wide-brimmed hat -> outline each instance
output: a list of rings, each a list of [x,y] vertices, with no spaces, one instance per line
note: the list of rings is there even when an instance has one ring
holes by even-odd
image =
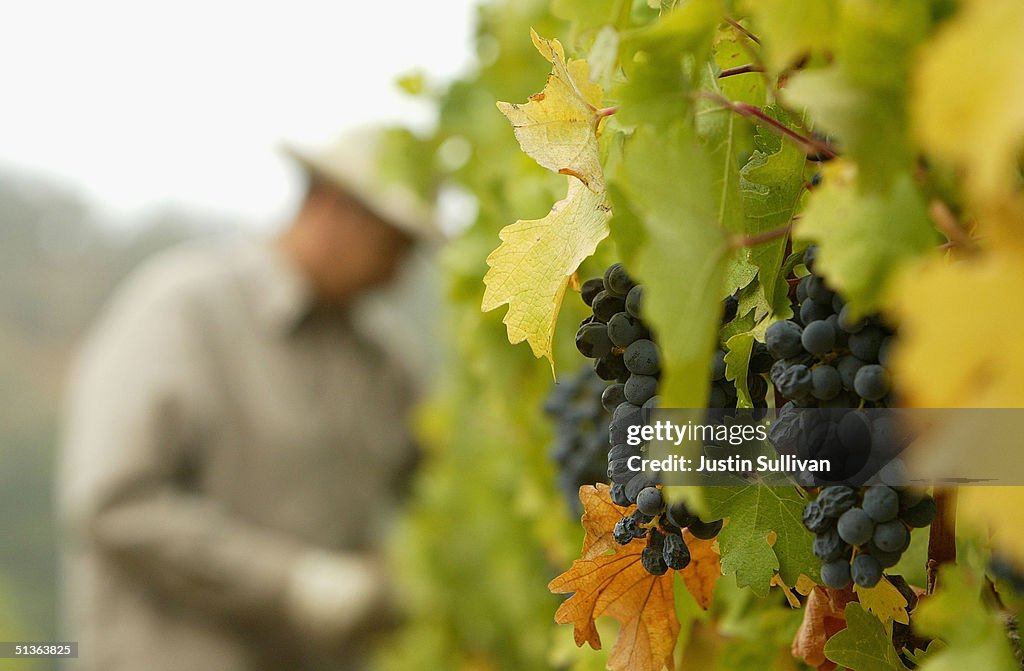
[[[345,133],[329,144],[320,148],[303,148],[288,142],[282,143],[282,151],[293,160],[312,177],[336,187],[354,197],[382,220],[420,241],[437,242],[444,238],[436,222],[433,207],[406,185],[398,181],[382,179],[378,163],[384,130],[379,128],[359,128]]]

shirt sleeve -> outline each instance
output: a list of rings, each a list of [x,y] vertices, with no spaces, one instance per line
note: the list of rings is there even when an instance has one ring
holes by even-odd
[[[185,483],[200,454],[196,448],[202,437],[203,356],[195,314],[189,314],[189,305],[174,293],[153,298],[142,293],[116,304],[84,347],[78,366],[71,379],[60,477],[60,506],[71,541],[114,566],[129,580],[169,601],[182,603],[230,620],[273,622],[277,627],[289,625],[286,592],[290,574],[299,557],[316,550],[283,533],[246,522]]]

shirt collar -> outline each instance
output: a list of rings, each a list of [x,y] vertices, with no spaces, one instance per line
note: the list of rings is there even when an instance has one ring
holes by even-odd
[[[255,246],[253,257],[254,262],[249,271],[253,273],[250,284],[253,288],[253,297],[256,315],[259,322],[274,335],[284,336],[293,333],[306,316],[312,311],[315,301],[315,293],[310,281],[296,264],[288,258],[273,240],[261,240]]]

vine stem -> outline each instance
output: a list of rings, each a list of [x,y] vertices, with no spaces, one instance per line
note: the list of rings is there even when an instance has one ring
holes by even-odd
[[[757,68],[749,71],[762,73],[767,88],[774,92],[775,104],[786,112],[795,124],[805,132],[810,132],[802,120],[802,116],[785,103],[781,94],[781,88],[784,84],[787,73],[782,73],[778,79],[774,79],[768,74],[766,69],[763,65],[759,51],[753,48],[749,42],[740,40],[739,45],[746,51],[753,61],[753,65]],[[761,43],[760,39],[731,17],[726,17],[724,21],[759,47]],[[802,63],[796,66],[798,70],[804,67]]]
[[[785,102],[782,87],[785,79],[788,75],[784,73],[777,78],[770,76],[765,67],[758,51],[747,41],[742,41],[738,43],[750,57],[752,61],[759,69],[754,71],[760,73],[767,89],[773,92],[774,104],[784,110],[794,124],[804,132],[811,132],[803,120],[803,115]]]
[[[760,46],[761,43],[760,39],[734,19],[726,16],[725,21],[734,28]]]
[[[734,234],[729,237],[728,245],[732,249],[751,247],[784,237],[788,235],[792,228],[792,223],[784,226],[754,234]]]
[[[757,107],[749,104],[730,100],[716,93],[702,92],[702,96],[715,101],[727,109],[765,125],[772,130],[796,143],[810,156],[821,156],[827,158],[835,158],[837,153],[825,143],[814,138],[802,135],[794,131],[783,124],[767,115],[764,111]]]
[[[956,498],[956,490],[952,488],[940,488],[935,491],[935,497],[937,509],[936,517],[930,529],[926,575],[927,575],[927,594],[932,594],[936,587],[938,570],[941,565],[956,562],[955,527],[955,519],[957,503]]]
[[[764,68],[758,64],[752,63],[725,69],[720,72],[718,76],[719,79],[731,76],[749,73],[757,73],[764,72]]]
[[[960,247],[974,251],[975,245],[969,234],[960,227],[955,216],[947,204],[935,198],[928,204],[928,213],[938,229],[947,239],[949,247]]]

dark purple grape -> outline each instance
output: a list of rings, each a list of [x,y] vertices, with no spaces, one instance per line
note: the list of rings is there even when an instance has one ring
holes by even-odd
[[[857,546],[865,544],[871,539],[875,529],[875,525],[872,519],[861,508],[851,508],[841,515],[837,523],[837,530],[841,539],[851,545]]]
[[[603,280],[605,290],[614,295],[618,296],[625,297],[635,284],[624,269],[621,263],[615,263],[606,270]]]
[[[659,549],[648,547],[643,550],[641,554],[641,563],[645,570],[652,575],[657,576],[663,575],[668,571],[668,567],[663,557],[663,553]]]
[[[661,513],[664,508],[664,501],[661,491],[655,487],[647,487],[638,493],[636,501],[637,509],[643,513],[652,517]]]
[[[589,307],[592,305],[597,294],[604,290],[603,278],[590,278],[581,285],[581,296],[585,304]]]
[[[801,342],[802,328],[793,321],[786,321],[774,322],[765,332],[766,346],[770,353],[777,359],[783,359],[795,356],[803,352]]]
[[[611,294],[606,291],[602,291],[594,298],[592,308],[595,318],[600,321],[606,323],[616,314],[625,310],[625,302],[623,297]]]
[[[851,581],[851,569],[850,562],[845,558],[838,559],[824,563],[821,570],[821,576],[823,584],[828,587],[837,590],[845,588]]]
[[[878,560],[869,554],[862,553],[855,557],[851,566],[851,576],[853,580],[858,586],[866,588],[874,587],[880,580],[882,576],[882,567]]]
[[[655,375],[660,371],[660,357],[656,346],[651,340],[645,339],[634,341],[624,352],[623,357],[626,367],[632,374]]]
[[[723,525],[723,520],[720,519],[709,522],[705,522],[697,518],[693,518],[687,527],[691,534],[695,537],[702,540],[709,540],[716,537],[720,531]]]
[[[679,570],[685,569],[689,564],[691,560],[691,556],[688,548],[684,540],[680,535],[674,533],[666,535],[663,548],[663,559],[668,568]]]

